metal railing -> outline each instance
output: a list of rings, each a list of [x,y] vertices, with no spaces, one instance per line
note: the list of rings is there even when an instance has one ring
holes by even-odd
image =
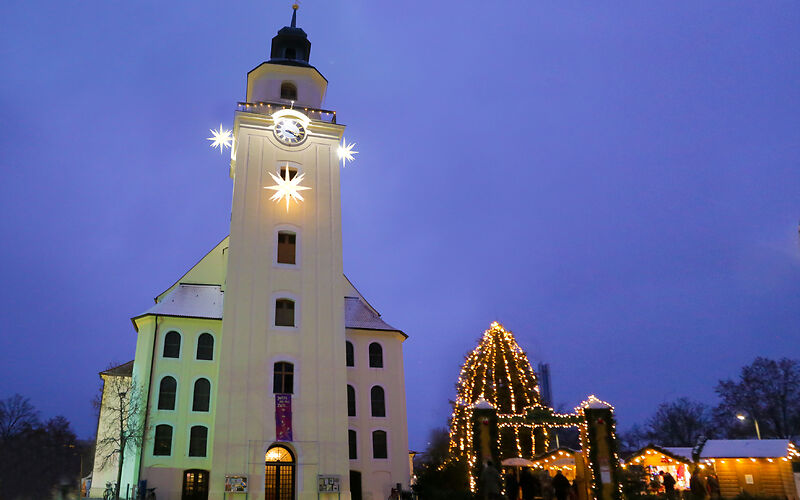
[[[244,102],[237,102],[237,111],[260,114],[269,115],[281,109],[294,109],[303,113],[311,119],[336,124],[336,112],[331,110],[320,109],[277,102],[261,101],[252,103]]]

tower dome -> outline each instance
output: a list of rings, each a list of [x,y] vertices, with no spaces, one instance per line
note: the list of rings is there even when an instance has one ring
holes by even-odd
[[[269,62],[277,64],[282,64],[298,66],[309,66],[311,44],[305,31],[296,26],[297,20],[297,11],[298,5],[294,3],[292,17],[290,26],[284,27],[279,30],[277,35],[273,37]]]

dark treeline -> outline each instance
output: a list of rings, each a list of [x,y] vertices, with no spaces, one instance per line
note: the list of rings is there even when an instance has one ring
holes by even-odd
[[[689,447],[695,446],[701,436],[711,439],[741,439],[756,438],[758,429],[762,439],[778,438],[795,439],[800,435],[800,362],[786,358],[775,360],[760,357],[742,368],[737,379],[720,380],[714,389],[720,399],[716,406],[683,397],[671,402],[662,403],[644,424],[635,426],[620,435],[620,444],[623,451],[632,452],[650,443],[664,446]]]
[[[91,470],[93,453],[91,444],[78,441],[67,419],[62,416],[57,416],[45,421],[40,421],[38,412],[27,399],[18,394],[0,401],[0,500],[17,500],[58,498],[65,492],[75,492],[79,486],[79,478],[81,471],[85,477]]]

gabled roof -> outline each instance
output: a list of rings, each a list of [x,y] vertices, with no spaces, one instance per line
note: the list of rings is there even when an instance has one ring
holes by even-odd
[[[625,462],[629,462],[640,456],[645,456],[650,452],[647,450],[653,450],[656,454],[660,454],[680,462],[689,463],[693,462],[692,457],[693,448],[678,447],[668,448],[662,447],[651,443],[643,447],[630,455]]]
[[[219,285],[209,285],[187,284],[182,283],[173,289],[155,305],[137,317],[151,314],[155,315],[213,319],[222,319],[224,295]]]
[[[715,440],[710,440],[706,441],[700,453],[700,458],[769,458],[784,457],[789,454],[790,441],[786,439],[738,440],[731,439]]]
[[[379,315],[358,297],[345,297],[345,326],[347,328],[392,331],[400,331],[383,321]]]
[[[134,361],[133,360],[117,366],[112,367],[104,371],[100,372],[100,375],[119,376],[132,376],[132,372]]]
[[[692,457],[693,449],[692,447],[666,447],[665,450],[673,455],[673,456],[682,457],[687,460],[691,461]]]

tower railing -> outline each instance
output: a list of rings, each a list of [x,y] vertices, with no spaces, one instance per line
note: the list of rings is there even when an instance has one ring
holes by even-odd
[[[266,115],[270,115],[275,112],[282,109],[294,109],[303,113],[311,119],[336,124],[336,111],[315,108],[298,105],[294,105],[283,102],[260,101],[258,102],[237,102],[237,111]]]

